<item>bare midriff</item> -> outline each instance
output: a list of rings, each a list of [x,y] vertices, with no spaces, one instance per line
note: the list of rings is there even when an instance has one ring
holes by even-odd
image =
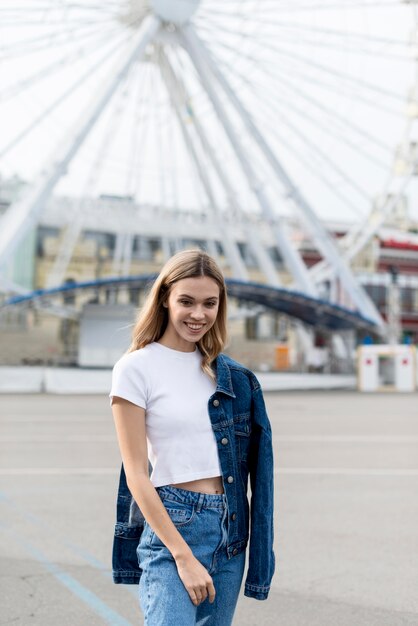
[[[172,486],[184,489],[201,493],[216,494],[220,494],[224,493],[223,483],[221,475],[214,477],[199,479],[187,482],[172,484]]]

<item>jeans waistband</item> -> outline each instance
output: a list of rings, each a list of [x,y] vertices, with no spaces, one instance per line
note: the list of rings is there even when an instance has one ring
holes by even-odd
[[[209,494],[187,490],[169,485],[163,485],[165,486],[156,487],[156,490],[159,494],[161,499],[165,498],[187,504],[196,505],[197,509],[208,508],[222,510],[226,508],[227,502],[225,494]]]

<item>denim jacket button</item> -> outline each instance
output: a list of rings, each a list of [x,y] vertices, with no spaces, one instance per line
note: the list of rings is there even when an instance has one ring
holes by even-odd
[[[213,402],[213,406],[218,407],[219,405],[220,404],[218,399],[214,399]]]
[[[224,445],[227,445],[228,443],[228,439],[226,438],[222,438],[221,442],[223,446]]]
[[[238,549],[236,548],[234,548],[232,552],[232,553],[234,556],[238,553]]]
[[[229,483],[233,483],[234,479],[233,476],[228,476],[227,481]]]
[[[235,521],[236,517],[236,513],[235,512],[231,514],[231,520],[234,521]]]

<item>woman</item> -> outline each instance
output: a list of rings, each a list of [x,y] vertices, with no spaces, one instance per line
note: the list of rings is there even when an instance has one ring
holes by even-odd
[[[244,592],[247,597],[267,599],[275,564],[273,548],[273,458],[270,426],[259,383],[252,372],[221,353],[226,341],[227,300],[224,278],[215,261],[202,250],[187,250],[174,255],[165,265],[154,283],[134,328],[132,346],[114,367],[110,397],[122,459],[113,554],[113,574],[115,583],[139,583],[139,598],[146,626],[190,626],[195,625],[226,626],[231,625],[243,576],[250,517],[247,490],[248,475],[251,482],[251,537],[249,543],[249,563]],[[149,461],[153,469],[149,476]]]

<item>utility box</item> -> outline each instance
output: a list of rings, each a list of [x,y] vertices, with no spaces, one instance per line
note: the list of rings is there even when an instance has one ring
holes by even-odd
[[[80,326],[78,352],[78,366],[83,367],[113,367],[114,364],[128,348],[131,342],[131,334],[135,319],[136,307],[131,305],[86,304],[83,309],[80,320]]]
[[[382,391],[411,392],[416,389],[416,347],[408,345],[364,345],[357,348],[357,373],[358,389],[365,392]]]

